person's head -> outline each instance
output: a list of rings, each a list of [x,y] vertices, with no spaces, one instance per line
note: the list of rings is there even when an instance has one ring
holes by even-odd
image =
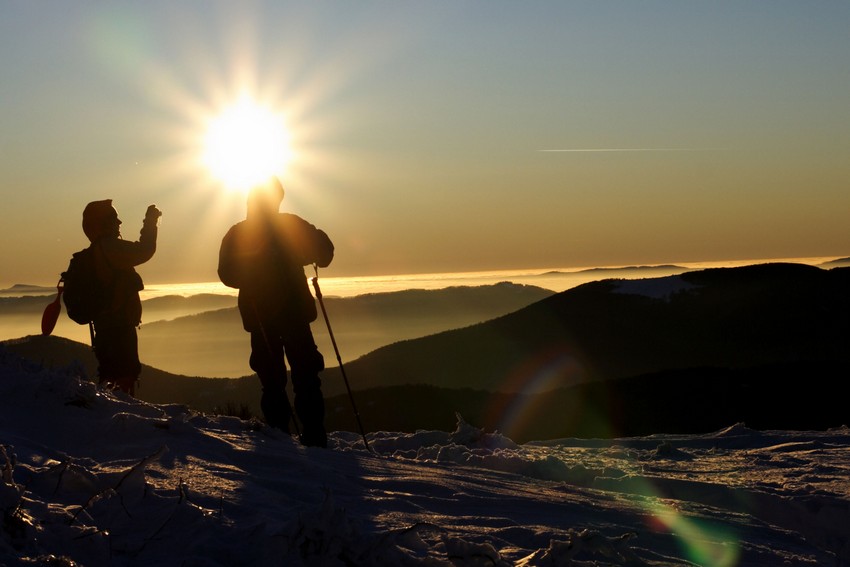
[[[112,205],[112,199],[89,202],[83,211],[82,228],[88,239],[92,242],[104,237],[116,237],[120,236],[120,228],[121,221],[116,210]]]
[[[272,215],[278,212],[284,196],[284,190],[280,182],[277,178],[273,177],[266,182],[255,186],[249,191],[247,202],[247,217],[251,218]]]

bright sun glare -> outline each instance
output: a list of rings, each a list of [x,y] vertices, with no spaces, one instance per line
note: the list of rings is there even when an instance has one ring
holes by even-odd
[[[248,97],[242,97],[237,103],[225,109],[217,116],[209,120],[204,138],[203,163],[214,179],[230,190],[243,191],[273,175],[281,176],[292,158],[289,133],[284,115],[262,105]]]

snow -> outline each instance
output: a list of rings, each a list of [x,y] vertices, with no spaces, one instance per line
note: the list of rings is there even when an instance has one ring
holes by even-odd
[[[292,439],[257,422],[195,413],[180,405],[154,405],[103,391],[79,378],[78,368],[45,369],[0,350],[0,514],[0,566],[59,565],[69,566],[182,565],[188,566],[273,565],[579,566],[612,565],[850,565],[850,431],[846,427],[825,432],[753,431],[740,424],[705,435],[660,435],[623,439],[560,439],[518,444],[496,432],[484,432],[459,418],[456,431],[378,432],[367,434],[375,455],[367,451],[358,432],[333,432],[328,450],[302,447]]]

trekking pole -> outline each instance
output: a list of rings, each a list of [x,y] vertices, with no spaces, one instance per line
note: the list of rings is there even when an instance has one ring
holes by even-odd
[[[365,447],[370,452],[374,452],[369,445],[354,399],[350,386],[331,326],[323,300],[323,298],[318,281],[318,268],[317,264],[313,264],[316,275],[311,280],[313,286],[325,320],[328,331],[336,356],[343,379],[347,389],[348,394]]]

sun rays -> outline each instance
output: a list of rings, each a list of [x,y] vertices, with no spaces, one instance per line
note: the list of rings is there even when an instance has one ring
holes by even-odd
[[[200,33],[203,25],[177,26],[176,22],[199,17],[181,6],[174,6],[172,23],[154,26],[131,7],[102,8],[90,24],[88,49],[100,72],[135,95],[133,103],[145,111],[129,115],[117,130],[136,140],[131,153],[103,185],[122,175],[122,187],[136,198],[157,203],[165,213],[170,235],[180,231],[182,253],[166,277],[175,281],[216,277],[213,245],[224,229],[245,216],[247,188],[274,175],[286,188],[285,210],[332,224],[350,211],[340,206],[340,195],[346,198],[356,194],[352,180],[364,179],[366,151],[357,144],[364,117],[360,95],[365,77],[399,52],[397,44],[408,41],[406,34],[387,33],[389,29],[364,20],[362,33],[335,35],[307,25],[304,19],[323,18],[326,10],[306,8],[300,18],[283,18],[270,22],[261,6],[225,5],[205,10],[201,18],[219,34]],[[174,36],[175,44],[164,42]]]
[[[252,186],[273,176],[282,177],[293,156],[290,131],[283,113],[263,105],[247,95],[242,95],[236,102],[208,121],[203,137],[203,148],[201,160],[213,178],[228,190],[245,192]]]

